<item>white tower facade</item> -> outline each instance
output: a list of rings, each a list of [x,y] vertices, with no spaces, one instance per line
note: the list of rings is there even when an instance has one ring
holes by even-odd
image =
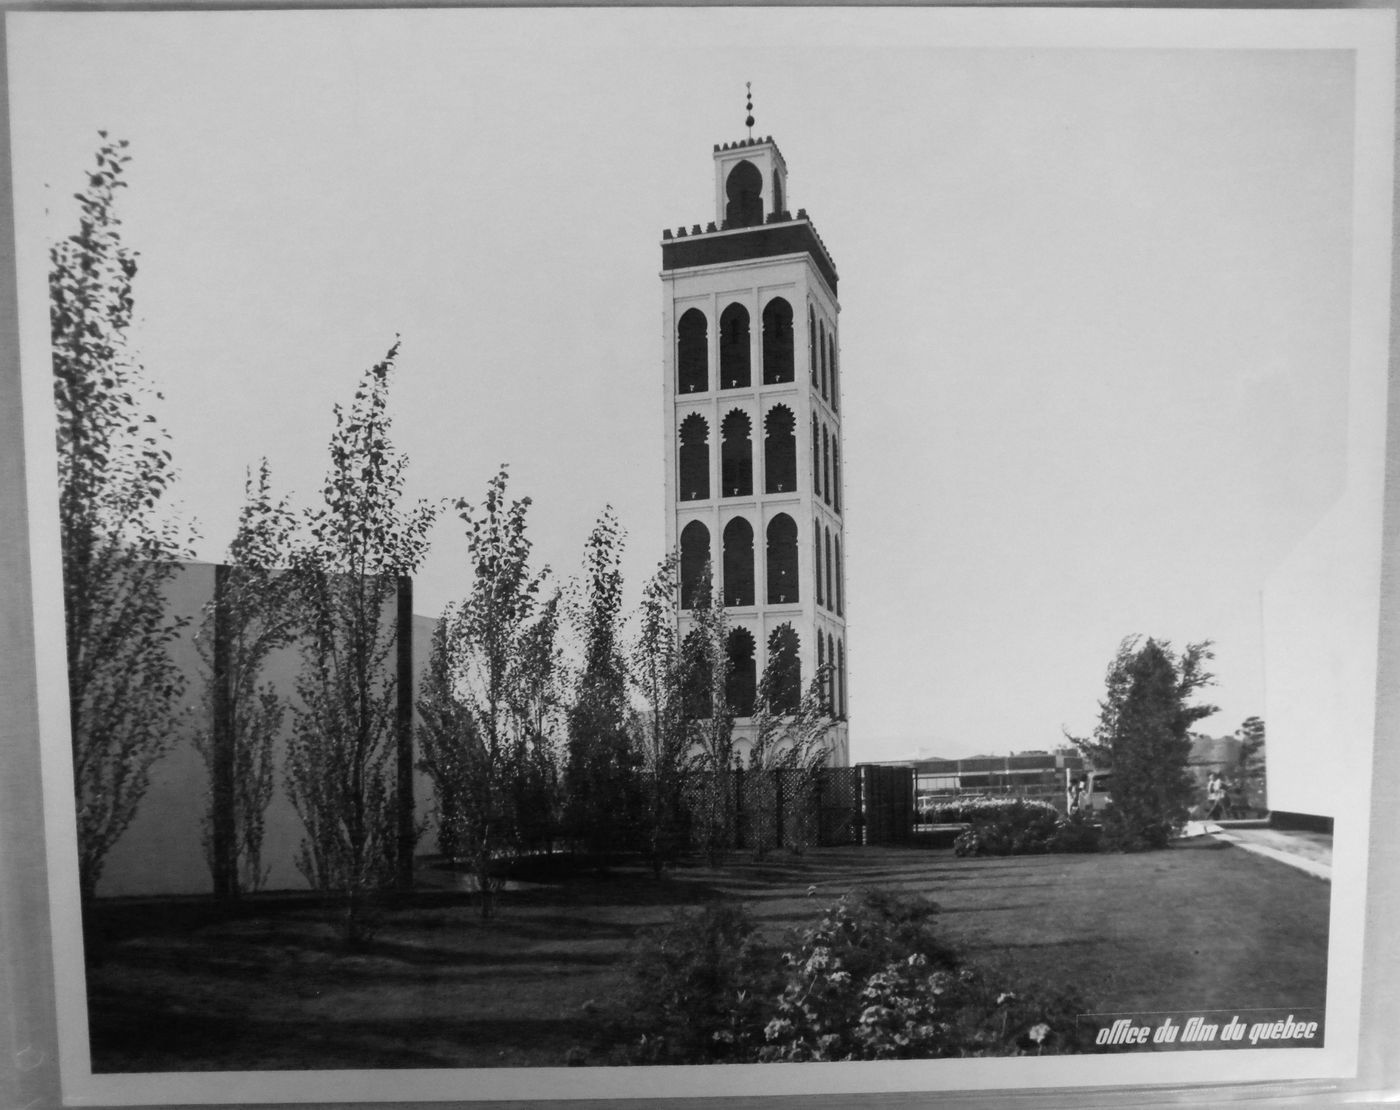
[[[831,666],[825,692],[833,718],[831,765],[848,764],[847,673],[837,270],[805,210],[787,211],[787,164],[770,136],[715,146],[715,220],[663,232],[662,253],[667,542],[680,556],[682,636],[688,631],[693,593],[708,564],[729,624],[730,700],[741,750],[749,739],[757,679],[771,659],[784,677],[782,697],[793,705],[819,668]]]

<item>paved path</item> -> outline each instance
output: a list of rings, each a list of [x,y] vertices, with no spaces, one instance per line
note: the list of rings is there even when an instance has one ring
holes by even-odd
[[[1331,881],[1331,834],[1269,828],[1225,828],[1208,822],[1192,824],[1204,824],[1203,833],[1248,851],[1276,860],[1327,881]]]

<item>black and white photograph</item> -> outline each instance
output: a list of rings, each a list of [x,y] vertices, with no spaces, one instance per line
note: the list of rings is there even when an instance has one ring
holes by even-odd
[[[64,1104],[131,1105],[837,1094],[1346,1079],[1358,1075],[1377,718],[1389,362],[1395,19],[1391,10],[1291,11],[644,7],[10,12],[4,16],[18,330],[13,457],[23,468],[37,729],[53,1001]]]

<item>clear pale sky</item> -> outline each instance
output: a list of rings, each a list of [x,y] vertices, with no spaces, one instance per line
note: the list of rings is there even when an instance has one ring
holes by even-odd
[[[753,81],[758,134],[774,136],[789,163],[789,207],[810,212],[840,271],[852,758],[1042,749],[1092,725],[1106,663],[1125,634],[1217,641],[1216,735],[1265,710],[1259,594],[1267,577],[1337,496],[1343,479],[1349,315],[1352,67],[1343,51],[1091,48],[962,34],[954,12],[703,8],[679,10],[10,14],[10,83],[26,353],[43,349],[44,244],[76,225],[73,201],[103,129],[130,140],[134,160],[122,206],[129,242],[141,251],[136,348],[163,392],[187,509],[201,521],[201,558],[218,559],[232,533],[246,467],[267,454],[277,486],[309,504],[324,474],[331,405],[402,335],[393,410],[414,496],[480,498],[498,462],[510,462],[514,495],[530,495],[537,555],[564,576],[575,573],[592,519],[611,502],[628,531],[631,596],[663,552],[660,229],[713,219],[712,144],[743,137],[743,82]],[[417,587],[417,610],[432,615],[466,590],[461,526],[447,517]]]

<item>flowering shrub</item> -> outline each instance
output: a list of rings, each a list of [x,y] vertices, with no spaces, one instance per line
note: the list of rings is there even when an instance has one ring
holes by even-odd
[[[1013,810],[1036,809],[1058,815],[1058,810],[1051,803],[1036,799],[976,796],[939,803],[927,810],[924,820],[934,824],[952,824],[995,819]]]
[[[721,905],[679,916],[643,937],[633,955],[633,991],[624,1002],[628,1063],[672,1063],[867,1060],[1078,1051],[1083,1046],[1075,1018],[1084,1008],[1074,996],[1050,994],[1024,984],[1010,984],[977,968],[960,966],[956,953],[933,930],[938,907],[925,898],[876,889],[855,891],[824,907],[814,925],[794,931],[779,949],[761,947],[751,919],[740,907]]]
[[[1037,854],[1051,851],[1062,820],[1054,808],[1017,802],[993,816],[978,819],[954,841],[954,849],[958,856],[985,855]]]
[[[1051,840],[1049,850],[1053,852],[1076,853],[1098,852],[1102,845],[1102,830],[1082,810],[1060,821],[1056,832]]]

